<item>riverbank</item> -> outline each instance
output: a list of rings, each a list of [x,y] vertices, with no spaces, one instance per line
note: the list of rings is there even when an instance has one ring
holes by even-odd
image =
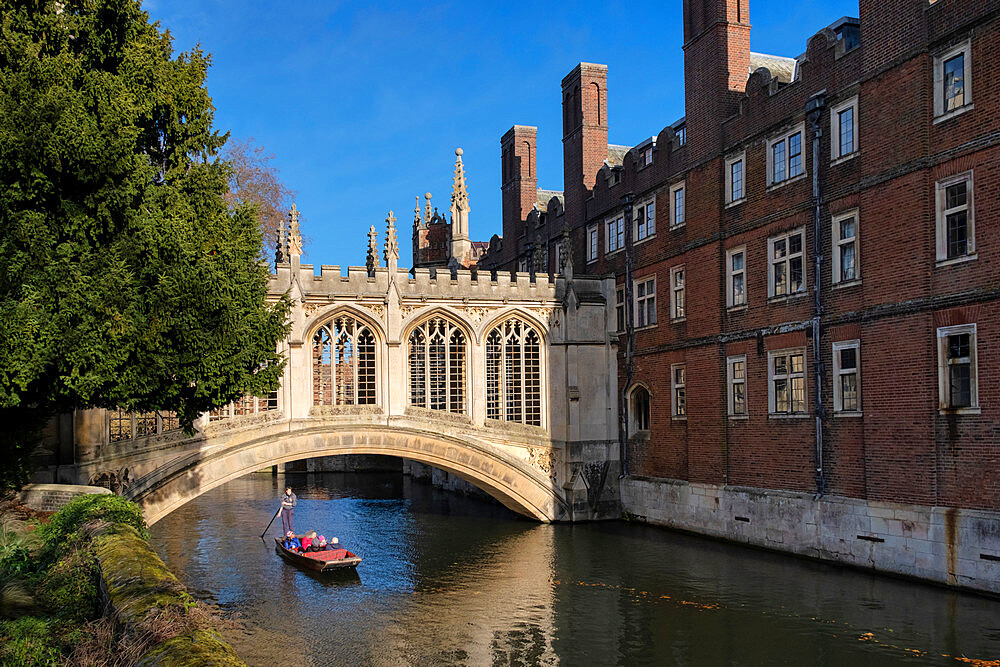
[[[37,512],[9,499],[0,509],[0,664],[35,665],[133,665],[137,664],[180,665],[245,665],[216,632],[220,619],[206,606],[197,603],[149,545],[148,532],[139,506],[115,495],[87,495],[76,497],[56,513]]]

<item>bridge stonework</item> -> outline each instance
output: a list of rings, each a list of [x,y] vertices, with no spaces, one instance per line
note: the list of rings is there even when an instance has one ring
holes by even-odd
[[[233,478],[276,464],[310,457],[343,454],[387,454],[440,467],[478,486],[515,511],[540,521],[575,521],[620,516],[619,451],[617,432],[617,340],[614,334],[614,280],[586,277],[540,275],[417,269],[411,273],[394,267],[350,267],[344,275],[338,266],[322,266],[318,274],[293,251],[270,278],[269,295],[274,300],[287,293],[292,299],[291,332],[281,346],[287,360],[278,397],[254,415],[232,410],[225,419],[205,415],[195,423],[194,437],[175,430],[111,441],[109,411],[82,410],[73,416],[74,463],[57,471],[59,480],[86,483],[106,479],[142,505],[151,524],[194,497]],[[537,424],[491,418],[488,404],[487,337],[512,319],[538,334]],[[413,405],[409,341],[415,328],[441,321],[462,335],[464,371],[452,371],[449,382],[462,382],[461,401],[448,411]],[[368,403],[320,399],[317,341],[320,328],[347,317],[371,333],[368,363],[374,351],[374,377],[368,377]]]

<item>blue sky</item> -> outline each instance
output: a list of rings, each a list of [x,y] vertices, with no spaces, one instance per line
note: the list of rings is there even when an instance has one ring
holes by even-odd
[[[172,32],[178,52],[198,44],[214,58],[207,84],[217,109],[216,126],[240,138],[252,137],[274,155],[283,180],[296,193],[309,243],[305,260],[316,264],[363,265],[368,226],[375,224],[383,241],[387,211],[393,208],[400,226],[401,266],[411,265],[410,234],[415,196],[430,191],[441,211],[448,209],[455,147],[463,146],[471,208],[470,235],[482,241],[501,231],[499,138],[512,124],[537,125],[539,188],[562,189],[560,81],[580,60],[609,65],[609,142],[634,145],[684,116],[681,0],[658,2],[606,2],[554,3],[413,3],[265,2],[254,0],[146,0],[144,8]],[[843,15],[858,16],[858,0],[799,0],[795,3],[753,0],[750,9],[753,51],[792,56],[804,52],[807,38]]]

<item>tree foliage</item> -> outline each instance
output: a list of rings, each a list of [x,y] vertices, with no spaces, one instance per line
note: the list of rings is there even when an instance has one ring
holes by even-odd
[[[279,229],[287,220],[286,216],[296,194],[281,181],[278,169],[272,162],[275,156],[269,153],[261,146],[255,144],[253,138],[242,140],[230,138],[223,151],[223,157],[233,166],[229,182],[229,190],[225,196],[227,203],[234,207],[255,205],[258,222],[263,234],[265,255],[276,247]]]
[[[210,58],[197,48],[174,56],[169,33],[160,30],[134,0],[4,1],[0,14],[0,424],[32,426],[55,413],[78,407],[175,410],[186,427],[201,413],[247,393],[261,394],[276,387],[282,365],[275,343],[286,333],[288,303],[266,304],[267,269],[261,265],[261,234],[252,206],[228,207],[224,199],[232,167],[219,157],[227,137],[213,129],[214,108],[204,83]],[[10,449],[25,439],[6,441]]]

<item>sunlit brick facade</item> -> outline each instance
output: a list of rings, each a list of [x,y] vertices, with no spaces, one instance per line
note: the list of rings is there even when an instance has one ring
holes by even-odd
[[[977,0],[860,0],[860,19],[842,18],[809,38],[796,59],[751,53],[749,0],[685,1],[684,5],[686,118],[671,121],[657,136],[625,151],[609,143],[608,69],[582,62],[562,82],[565,192],[537,191],[535,128],[515,125],[502,139],[503,236],[494,238],[480,269],[525,270],[545,248],[549,271],[558,271],[557,245],[569,228],[574,273],[615,274],[625,294],[626,238],[631,244],[633,283],[627,310],[635,323],[632,378],[628,380],[625,331],[619,336],[620,380],[630,413],[627,455],[630,475],[935,506],[1000,510],[1000,180],[1000,54],[1000,3]],[[633,202],[626,217],[622,199],[628,194]]]

